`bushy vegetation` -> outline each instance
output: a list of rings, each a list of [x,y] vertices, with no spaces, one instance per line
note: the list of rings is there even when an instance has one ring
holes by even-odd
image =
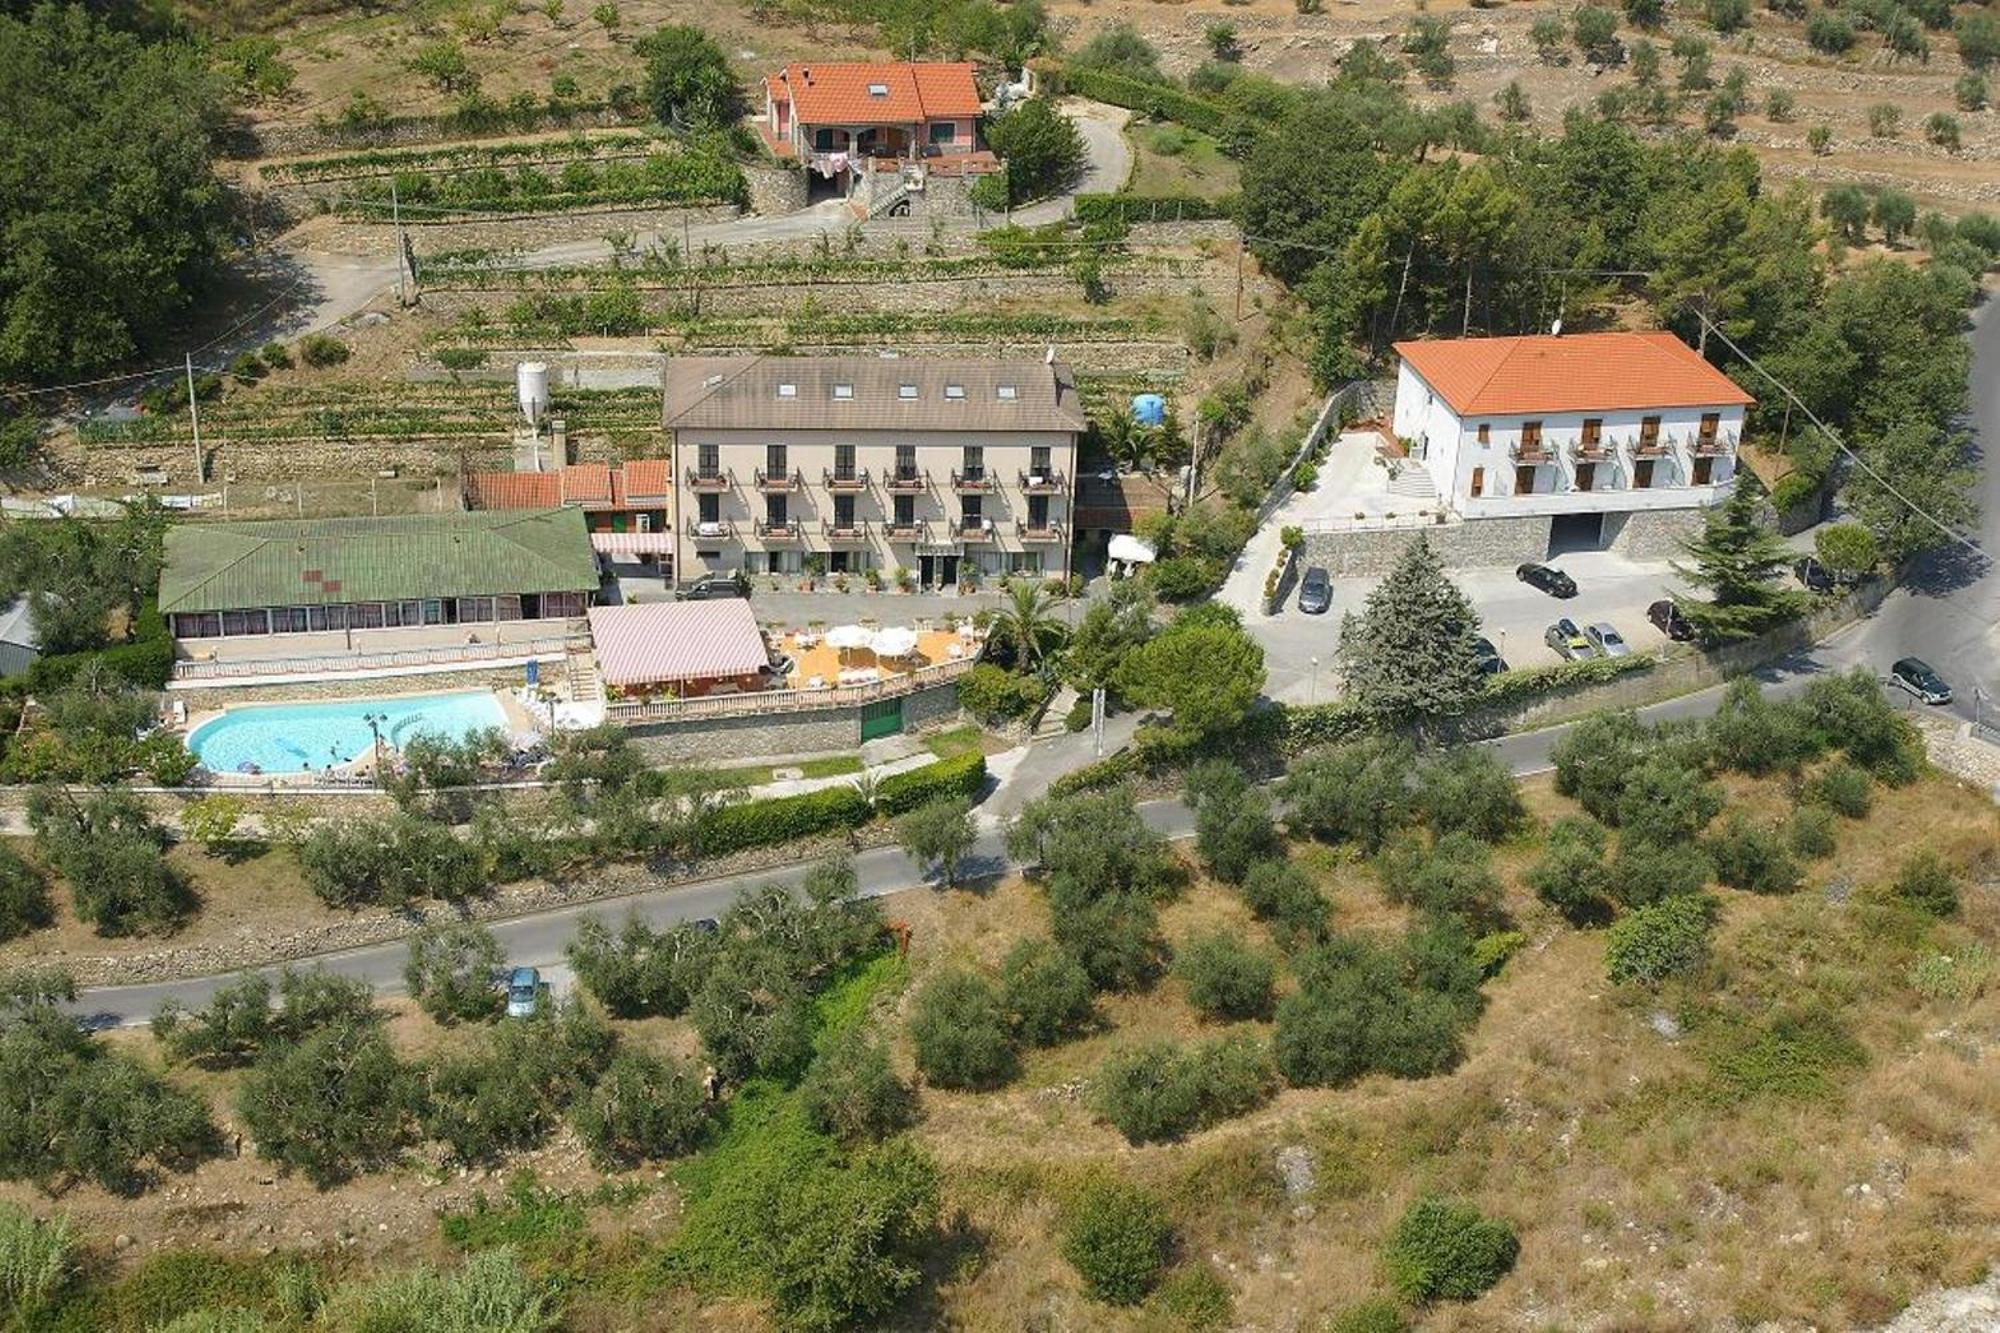
[[[1016,1057],[1007,1016],[998,989],[986,977],[963,969],[942,972],[933,977],[917,995],[909,1025],[918,1067],[934,1086],[953,1089],[994,1088],[1011,1077],[1016,1067]]]
[[[1704,894],[1677,894],[1636,908],[1611,926],[1606,939],[1606,967],[1612,981],[1655,985],[1667,979],[1696,972],[1707,963],[1717,909],[1715,901]]]
[[[1338,1086],[1375,1071],[1403,1077],[1422,1077],[1454,1067],[1462,1052],[1463,1034],[1480,1011],[1480,973],[1472,957],[1472,938],[1454,919],[1434,920],[1392,944],[1355,937],[1338,937],[1299,956],[1294,963],[1300,989],[1279,1002],[1273,1050],[1279,1070],[1294,1086]]]
[[[604,1169],[625,1169],[642,1162],[684,1155],[699,1141],[713,1110],[699,1076],[682,1061],[637,1050],[621,1050],[580,1100],[574,1116],[577,1130],[595,1162]]]
[[[1047,798],[1031,803],[1008,829],[1008,848],[1018,859],[1037,867],[1052,909],[1054,941],[1080,964],[1096,988],[1126,990],[1142,987],[1156,977],[1164,964],[1165,946],[1159,933],[1155,900],[1178,883],[1178,871],[1161,836],[1145,826],[1127,792],[1115,789],[1063,799]]]
[[[1488,1218],[1468,1204],[1427,1195],[1413,1204],[1400,1218],[1385,1247],[1384,1262],[1392,1282],[1406,1299],[1417,1302],[1476,1299],[1510,1271],[1519,1253],[1519,1242],[1512,1228],[1504,1221]]]
[[[504,956],[490,930],[469,921],[427,927],[412,937],[404,977],[408,992],[434,1020],[442,1024],[496,1018],[501,1012],[505,999],[497,983]]]
[[[91,923],[101,935],[114,936],[168,930],[181,923],[194,908],[197,899],[185,877],[166,861],[164,854],[169,841],[166,831],[152,820],[136,796],[119,788],[80,794],[69,788],[49,784],[32,792],[27,812],[39,855],[59,873],[67,884],[77,916]]]
[[[1238,1036],[1183,1047],[1170,1042],[1151,1043],[1112,1056],[1098,1073],[1092,1098],[1094,1108],[1133,1144],[1172,1140],[1256,1108],[1277,1090],[1277,1075],[1268,1049],[1259,1039]]]
[[[1050,1046],[1082,1030],[1093,1018],[1095,1006],[1090,976],[1073,956],[1044,939],[1029,936],[1015,945],[1002,962],[1000,973],[1000,997],[1016,1040],[1030,1046]]]
[[[1272,1004],[1275,968],[1271,960],[1230,933],[1219,931],[1195,937],[1176,953],[1173,971],[1186,987],[1189,1001],[1204,1017],[1220,1021],[1266,1017]]]
[[[1111,1177],[1097,1177],[1083,1184],[1063,1210],[1059,1243],[1064,1257],[1076,1270],[1094,1299],[1117,1305],[1133,1305],[1141,1301],[1159,1280],[1174,1233],[1160,1201],[1140,1188]]]

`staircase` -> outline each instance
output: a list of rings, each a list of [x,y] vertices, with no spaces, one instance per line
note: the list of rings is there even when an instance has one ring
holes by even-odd
[[[1439,498],[1434,482],[1426,468],[1414,462],[1406,461],[1395,477],[1388,482],[1387,489],[1389,494],[1421,501],[1435,501]]]
[[[601,702],[601,686],[594,662],[594,656],[588,647],[570,648],[565,656],[564,665],[570,700],[577,702]]]
[[[1069,712],[1079,698],[1078,692],[1065,684],[1059,689],[1038,721],[1030,739],[1035,739],[1066,734],[1066,720]]]

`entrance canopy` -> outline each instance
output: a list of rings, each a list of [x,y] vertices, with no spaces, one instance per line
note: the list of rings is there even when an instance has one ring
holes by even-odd
[[[600,678],[607,684],[622,687],[741,680],[756,676],[768,666],[769,654],[749,603],[738,598],[707,601],[660,603],[590,608],[589,619]]]

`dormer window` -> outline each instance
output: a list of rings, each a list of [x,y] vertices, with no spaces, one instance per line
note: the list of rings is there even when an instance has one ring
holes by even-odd
[[[1015,401],[1018,396],[1017,386],[1010,384],[1001,384],[996,387],[996,397],[1001,401]]]
[[[833,396],[835,400],[844,401],[852,400],[854,396],[854,387],[852,383],[836,383],[833,387]]]
[[[898,386],[898,399],[905,401],[915,401],[918,396],[918,387],[911,383],[903,383]]]
[[[944,395],[947,400],[958,401],[963,401],[966,396],[965,386],[959,384],[946,384],[944,391]]]
[[[796,383],[788,382],[778,383],[777,390],[777,396],[786,399],[796,398],[798,392]]]

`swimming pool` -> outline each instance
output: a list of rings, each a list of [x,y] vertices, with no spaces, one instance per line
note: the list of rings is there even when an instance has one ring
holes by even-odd
[[[212,773],[251,772],[283,774],[323,768],[366,756],[374,742],[367,715],[377,715],[384,745],[400,746],[421,732],[457,739],[482,728],[510,729],[505,714],[492,691],[475,691],[445,694],[233,707],[195,729],[187,739],[188,748]]]

